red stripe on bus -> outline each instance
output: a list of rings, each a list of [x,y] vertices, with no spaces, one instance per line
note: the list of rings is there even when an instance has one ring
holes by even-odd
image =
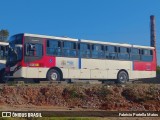
[[[56,65],[56,57],[54,56],[50,56],[46,55],[46,49],[47,49],[46,45],[46,41],[44,38],[44,42],[43,45],[44,43],[43,48],[43,57],[41,59],[33,61],[34,62],[25,63],[24,58],[24,56],[22,61],[21,64],[23,67],[33,67],[35,66],[30,66],[32,63],[32,65],[36,64],[40,65],[36,67],[44,67],[49,68],[57,66]],[[23,52],[24,54],[24,51]]]
[[[134,70],[143,71],[156,71],[156,63],[157,65],[156,60],[156,52],[157,51],[153,50],[153,60],[150,62],[136,61],[133,62],[134,66],[133,64],[134,68],[133,66]]]

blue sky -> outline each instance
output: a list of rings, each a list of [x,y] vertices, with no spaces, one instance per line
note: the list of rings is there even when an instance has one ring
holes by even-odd
[[[96,40],[114,42],[123,43],[127,43],[141,45],[150,45],[150,15],[155,15],[156,19],[156,31],[158,58],[158,63],[160,66],[160,6],[160,0],[1,0],[0,15],[0,29],[8,29],[11,35],[18,33],[24,33],[22,32],[30,33],[50,35],[57,36],[66,36],[74,38]]]

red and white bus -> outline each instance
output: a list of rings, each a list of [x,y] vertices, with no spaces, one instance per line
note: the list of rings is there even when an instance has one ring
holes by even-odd
[[[23,33],[25,34],[19,34],[12,36],[9,43],[10,47],[9,54],[6,65],[6,78],[45,78],[50,81],[59,81],[65,79],[99,79],[97,80],[115,79],[119,83],[124,83],[131,79],[149,78],[156,77],[156,51],[154,47],[134,45],[128,44],[123,44],[107,42],[88,40],[76,39],[65,37],[60,37],[41,35]]]

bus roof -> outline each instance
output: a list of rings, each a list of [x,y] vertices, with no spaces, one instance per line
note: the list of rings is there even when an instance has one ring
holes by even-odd
[[[111,45],[116,46],[129,47],[139,48],[148,49],[154,49],[154,47],[146,46],[135,45],[123,43],[119,43],[105,42],[101,41],[87,40],[81,39],[81,42],[91,43],[100,44]]]
[[[78,41],[78,39],[71,38],[67,37],[61,37],[51,36],[41,35],[35,34],[31,34],[25,33],[24,36],[36,37],[45,38],[52,39],[65,40],[74,41]]]
[[[109,45],[121,46],[126,47],[143,48],[141,49],[154,49],[154,47],[147,46],[135,45],[123,43],[116,43],[108,42],[98,41],[90,40],[80,39],[81,42],[90,43],[100,44]],[[38,37],[42,38],[55,39],[62,40],[77,41],[78,43],[79,39],[72,38],[66,37],[62,37],[50,36],[44,35],[34,34],[24,33],[24,36]]]

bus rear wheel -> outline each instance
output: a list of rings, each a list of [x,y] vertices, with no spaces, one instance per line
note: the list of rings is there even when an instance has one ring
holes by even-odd
[[[128,79],[128,74],[124,71],[120,71],[117,76],[117,78],[116,83],[123,84],[124,84],[128,81],[129,77]]]
[[[50,81],[60,81],[61,79],[60,73],[56,70],[54,69],[52,69],[48,71],[47,76],[47,80]]]
[[[5,83],[4,79],[5,73],[4,69],[0,71],[0,83]]]

